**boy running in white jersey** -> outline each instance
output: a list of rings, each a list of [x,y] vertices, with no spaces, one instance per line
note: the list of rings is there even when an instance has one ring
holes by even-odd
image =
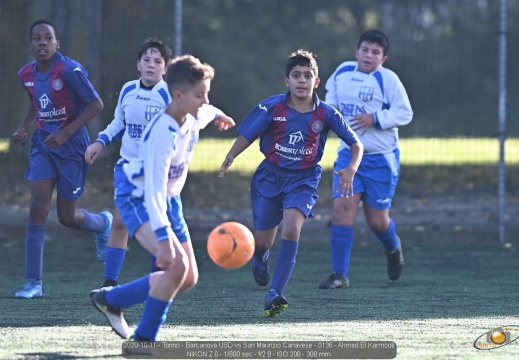
[[[142,77],[125,83],[121,89],[113,120],[99,135],[96,141],[87,148],[85,155],[86,162],[91,165],[101,153],[104,147],[122,138],[122,143],[120,151],[121,156],[114,168],[114,186],[115,190],[114,199],[117,204],[118,189],[124,182],[123,165],[139,155],[139,143],[145,128],[156,115],[161,112],[172,100],[163,77],[172,58],[172,50],[159,39],[153,37],[145,39],[138,49],[137,69]],[[116,285],[125,256],[128,239],[128,233],[122,221],[117,205],[114,214],[112,229],[109,236],[105,262],[103,287]],[[181,198],[177,195],[171,198],[171,216],[175,219],[172,223],[173,230],[181,243],[190,241],[190,235],[183,214]],[[203,105],[204,116],[220,120],[228,117],[216,108],[210,105]],[[154,266],[156,260],[151,256],[152,271],[160,270]]]
[[[200,130],[215,119],[203,115],[201,108],[208,103],[208,95],[215,70],[210,66],[189,55],[184,55],[173,60],[166,73],[166,80],[172,100],[163,113],[155,117],[143,132],[139,149],[139,156],[123,166],[125,178],[118,194],[118,207],[125,226],[131,236],[135,237],[145,249],[157,258],[156,265],[163,269],[123,285],[93,290],[91,296],[93,304],[108,320],[111,326],[122,338],[130,337],[130,331],[122,313],[122,309],[138,303],[145,303],[144,312],[132,339],[136,341],[156,341],[160,327],[166,319],[167,313],[173,299],[178,293],[188,290],[196,284],[198,277],[198,271],[191,242],[180,243],[173,231],[169,214],[171,198],[179,194],[186,180],[188,168]],[[232,119],[223,119],[218,122],[219,129],[224,130],[235,125]]]
[[[348,61],[341,64],[327,81],[325,101],[338,109],[364,145],[364,154],[353,183],[353,196],[341,197],[333,193],[333,213],[330,244],[333,272],[328,279],[318,286],[322,289],[348,288],[349,284],[348,272],[353,238],[353,225],[357,212],[358,205],[362,200],[366,220],[370,228],[383,245],[387,256],[388,275],[391,280],[396,280],[400,277],[404,264],[401,245],[394,222],[389,216],[389,212],[399,176],[400,166],[398,143],[398,127],[406,125],[412,120],[413,112],[406,91],[400,80],[394,72],[381,66],[386,60],[389,47],[388,37],[379,30],[370,30],[360,36],[355,54],[357,61]],[[349,146],[341,141],[335,166],[335,170],[343,168],[349,161],[351,154]],[[338,175],[333,175],[333,189],[337,186],[339,179]]]

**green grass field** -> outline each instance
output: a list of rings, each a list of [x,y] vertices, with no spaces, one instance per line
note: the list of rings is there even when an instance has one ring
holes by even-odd
[[[195,289],[178,297],[160,334],[160,340],[191,341],[197,340],[310,341],[393,341],[397,346],[397,359],[512,359],[519,355],[519,341],[495,350],[479,351],[473,348],[474,341],[481,335],[496,327],[517,324],[517,296],[515,274],[519,268],[516,254],[491,245],[413,243],[404,248],[406,267],[400,281],[392,282],[387,279],[382,249],[375,241],[354,245],[350,274],[351,286],[348,290],[321,291],[317,286],[329,273],[328,248],[325,244],[302,243],[293,275],[285,294],[289,301],[289,307],[278,319],[265,318],[262,311],[265,288],[258,287],[252,280],[249,265],[237,270],[220,269],[208,259],[204,244],[195,243],[201,279]],[[102,277],[102,265],[95,260],[94,243],[91,239],[79,237],[70,240],[58,239],[46,243],[44,290],[50,297],[30,300],[7,298],[7,290],[23,281],[23,242],[3,241],[0,253],[0,340],[0,359],[120,359],[122,340],[110,330],[105,320],[92,306],[89,299],[89,291],[98,286]],[[148,264],[147,256],[135,243],[127,255],[120,281],[126,282],[146,273]],[[127,319],[131,327],[136,327],[142,310],[142,305],[127,310]]]
[[[499,157],[499,142],[495,139],[475,139],[469,138],[439,139],[414,138],[400,140],[401,159],[402,165],[434,165],[438,164],[447,165],[469,164],[473,165],[484,164],[497,164]],[[190,166],[190,171],[216,171],[223,161],[225,154],[229,151],[233,140],[205,139],[201,137],[196,149],[192,164]],[[241,171],[253,171],[263,157],[258,148],[258,144],[254,143],[238,157],[232,167]],[[325,153],[321,162],[322,167],[326,169],[332,168],[336,155],[339,139],[331,136],[326,145]],[[505,157],[507,164],[519,164],[519,139],[508,139],[505,143]]]
[[[397,346],[397,359],[510,359],[519,357],[519,341],[495,350],[479,351],[472,346],[476,339],[495,327],[514,325],[519,327],[515,273],[519,270],[519,262],[514,248],[508,249],[489,243],[468,242],[457,243],[444,239],[432,242],[407,239],[404,245],[406,267],[400,280],[392,282],[387,279],[382,248],[375,240],[355,243],[350,271],[351,288],[344,290],[326,291],[316,288],[331,272],[327,242],[314,243],[302,241],[296,267],[285,294],[289,301],[289,309],[277,319],[265,318],[262,310],[265,291],[253,282],[249,265],[237,270],[222,270],[209,261],[203,241],[195,243],[201,279],[195,289],[178,297],[160,334],[160,340],[351,341],[394,341]],[[110,330],[104,319],[92,306],[88,294],[101,283],[103,268],[95,259],[95,243],[88,235],[59,226],[50,231],[45,250],[44,275],[44,292],[51,296],[39,299],[19,300],[6,296],[11,287],[24,284],[24,228],[22,224],[16,239],[0,232],[0,359],[120,359],[122,339]],[[454,176],[460,184],[493,189],[498,152],[497,139],[403,139],[401,145],[403,167],[408,165],[399,189],[427,188],[427,197],[451,187]],[[201,139],[190,172],[209,172],[212,180],[233,140]],[[123,283],[145,274],[148,269],[148,257],[137,244],[132,243],[119,281]],[[106,169],[99,165],[90,178],[95,186],[89,189],[92,199],[106,192],[103,202],[109,205],[113,191],[111,178],[106,179],[106,172],[113,164],[106,164]],[[250,174],[262,158],[255,143],[236,160],[232,170],[245,173],[242,187],[247,188]],[[21,180],[26,164],[9,157],[2,172],[5,190],[13,187],[13,178]],[[508,178],[516,183],[519,160],[519,139],[507,140],[506,162],[516,169]],[[331,138],[322,162],[324,169],[332,167],[338,139]],[[204,210],[205,199],[195,199],[197,185],[188,184],[187,201]],[[138,306],[127,310],[127,319],[132,328],[136,328],[143,306]],[[19,201],[26,207],[27,200],[22,187],[21,195],[13,191],[4,202]],[[204,229],[193,224],[191,230],[198,233],[197,239],[205,239]],[[0,141],[0,152],[6,153],[9,143]],[[240,181],[241,177],[229,176],[226,181]],[[429,182],[415,181],[427,178]],[[231,194],[222,203],[229,202]]]

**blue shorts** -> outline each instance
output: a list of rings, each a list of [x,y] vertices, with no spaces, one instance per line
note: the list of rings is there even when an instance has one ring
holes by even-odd
[[[51,149],[43,142],[50,133],[43,130],[37,129],[32,136],[32,145],[29,154],[29,167],[25,174],[25,178],[31,181],[35,180],[52,179],[56,179],[56,186],[58,195],[63,198],[70,200],[77,200],[84,191],[85,180],[88,170],[88,165],[85,160],[84,155],[87,148],[90,142],[89,134],[86,128],[82,127],[75,133],[63,144],[56,149]]]
[[[308,218],[313,218],[312,209],[319,195],[317,189],[321,176],[322,170],[320,166],[301,171],[288,171],[264,160],[258,167],[252,178],[250,195],[254,222],[254,226],[256,230],[269,230],[279,225],[282,220],[284,210],[290,208],[297,208]]]
[[[130,236],[134,237],[135,232],[145,223],[149,221],[149,216],[146,209],[144,201],[144,197],[136,197],[131,195],[135,187],[128,180],[122,169],[124,162],[120,162],[114,168],[114,181],[115,193],[114,198],[115,206],[119,209],[122,220]],[[176,197],[167,197],[167,214],[173,230],[180,243],[191,241],[190,234],[184,216],[181,198],[178,194]]]
[[[379,210],[390,209],[399,177],[400,169],[400,153],[398,148],[392,152],[387,154],[382,154],[364,155],[354,178],[353,189],[354,194],[363,193],[363,201],[370,206]],[[351,154],[349,149],[343,149],[339,153],[334,165],[334,172],[349,166]],[[333,174],[333,180],[332,199],[341,196],[335,191],[339,182],[340,176]]]

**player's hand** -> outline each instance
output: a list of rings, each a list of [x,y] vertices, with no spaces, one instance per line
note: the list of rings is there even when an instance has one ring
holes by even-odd
[[[45,145],[46,145],[51,149],[56,149],[68,140],[71,135],[65,130],[67,129],[62,129],[58,131],[53,133],[49,134],[44,141]]]
[[[349,121],[350,125],[351,128],[356,132],[360,130],[362,130],[361,135],[365,134],[371,125],[372,126],[374,123],[374,118],[373,114],[357,114]]]
[[[103,149],[103,145],[101,142],[97,141],[88,146],[85,152],[85,160],[87,164],[91,165],[93,164],[95,159],[100,155]]]
[[[12,135],[13,140],[17,143],[23,146],[24,145],[26,144],[28,140],[28,136],[27,131],[25,128],[21,127],[19,127]]]
[[[220,114],[214,121],[214,122],[217,127],[219,131],[224,131],[235,126],[235,124],[234,120],[230,117],[224,114]]]
[[[159,242],[158,247],[156,258],[156,266],[164,270],[168,269],[172,266],[175,255],[175,250],[173,247],[172,241],[173,240],[170,239]]]
[[[224,176],[225,171],[228,169],[233,162],[234,161],[234,157],[232,155],[228,154],[225,159],[221,166],[220,172],[219,173],[218,178],[223,178]]]
[[[354,173],[350,168],[345,168],[334,172],[335,174],[340,176],[339,184],[335,190],[335,192],[339,193],[341,197],[348,197],[353,195],[353,183]]]

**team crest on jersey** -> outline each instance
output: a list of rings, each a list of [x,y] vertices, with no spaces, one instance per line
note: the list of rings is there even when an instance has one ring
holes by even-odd
[[[148,122],[152,120],[155,116],[156,115],[161,111],[161,107],[151,105],[147,105],[146,107],[145,114],[145,118]]]
[[[365,102],[368,102],[372,100],[374,91],[374,88],[365,86],[361,86],[359,93],[359,99]]]
[[[61,79],[57,78],[52,81],[52,87],[56,90],[61,90],[63,87],[63,83]]]
[[[323,129],[323,123],[319,120],[318,120],[312,123],[312,130],[316,133],[318,133],[322,131]]]

